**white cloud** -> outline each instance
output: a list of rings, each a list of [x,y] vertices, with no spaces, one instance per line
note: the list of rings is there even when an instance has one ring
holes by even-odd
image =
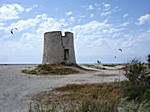
[[[139,25],[141,25],[147,22],[150,22],[150,14],[144,14],[146,15],[142,16],[138,19],[139,23]]]
[[[75,18],[74,17],[70,17],[70,21],[75,22]]]
[[[129,22],[125,22],[120,25],[124,27],[130,24],[129,23]]]
[[[110,4],[104,4],[105,9],[106,8],[110,7]]]
[[[104,39],[105,41],[105,38],[111,38],[113,33],[119,32],[121,30],[116,28],[115,28],[110,24],[107,23],[107,20],[106,20],[102,22],[94,21],[92,21],[86,24],[82,25],[78,25],[74,27],[73,27],[72,31],[75,33],[77,38],[76,41],[78,47],[90,46],[91,45],[93,41],[97,41],[97,39],[102,38],[102,40]],[[93,45],[92,47],[94,47]]]
[[[102,11],[101,16],[107,16],[111,14],[111,11],[106,11],[108,12],[103,12]]]
[[[127,34],[125,33],[123,27],[129,24],[129,22],[125,22],[123,23],[119,26],[111,24],[109,24],[107,20],[106,20],[102,22],[96,21],[92,21],[88,23],[81,25],[74,26],[72,29],[68,29],[74,32],[75,36],[75,45],[77,57],[81,57],[79,59],[79,61],[83,60],[88,61],[88,59],[93,61],[95,59],[96,61],[96,58],[101,57],[104,59],[104,57],[108,57],[107,58],[107,60],[103,60],[106,61],[109,59],[112,60],[114,60],[109,58],[113,57],[114,59],[114,55],[117,55],[117,58],[121,57],[120,61],[124,62],[125,61],[133,58],[136,56],[137,56],[141,55],[139,50],[134,50],[137,49],[142,49],[146,51],[149,49],[143,47],[146,41],[148,43],[150,40],[150,34],[149,30],[146,32],[140,33],[142,32],[135,32],[137,31]],[[121,48],[124,50],[122,54],[119,54],[119,53],[118,49]],[[85,59],[84,58],[84,57],[88,57],[87,60]]]
[[[103,7],[102,11],[101,16],[107,16],[111,14],[117,10],[115,9],[111,9],[111,5],[110,4],[102,3],[102,9]]]
[[[104,11],[106,11],[110,10],[110,4],[104,4]]]
[[[29,8],[28,9],[27,7],[26,12],[30,12],[33,8],[31,7]]]
[[[50,17],[47,17],[47,15],[44,14],[44,15],[42,15],[42,18],[44,18],[44,20],[42,20],[42,22],[40,23],[40,29],[42,27],[42,28],[46,28],[50,30],[59,30],[62,27],[67,25],[67,23],[65,23],[65,19],[50,18]],[[44,16],[44,17],[43,16]]]
[[[37,3],[36,5],[33,5],[33,6],[26,9],[25,8],[26,12],[29,12],[33,10],[33,9],[38,7]]]
[[[0,21],[3,21],[11,19],[17,19],[20,17],[18,15],[24,11],[24,9],[21,5],[17,4],[13,4],[11,5],[9,4],[5,4],[7,5],[2,5],[4,6],[0,7]]]
[[[4,23],[0,23],[0,27],[1,27],[5,25]]]
[[[36,57],[37,56],[36,52],[42,55],[43,36],[44,32],[56,30],[58,30],[67,31],[65,30],[73,31],[75,35],[75,45],[77,53],[77,56],[86,57],[87,55],[87,60],[91,60],[91,58],[94,60],[99,57],[102,56],[102,57],[114,55],[115,54],[118,47],[126,50],[129,51],[128,54],[133,52],[135,55],[135,53],[134,49],[137,48],[141,49],[144,42],[150,42],[150,29],[146,32],[140,33],[142,32],[134,33],[130,34],[131,32],[128,34],[124,32],[123,33],[123,28],[131,23],[130,21],[128,22],[120,23],[120,25],[117,24],[117,25],[110,23],[106,20],[100,22],[95,20],[88,22],[86,20],[79,25],[75,24],[74,28],[72,23],[82,18],[87,19],[84,17],[90,16],[91,18],[97,16],[95,15],[101,13],[101,16],[107,16],[111,14],[117,10],[118,9],[114,9],[109,5],[111,4],[95,4],[94,6],[90,5],[88,6],[88,10],[92,10],[98,8],[102,5],[101,11],[103,12],[96,13],[98,12],[86,13],[83,14],[85,15],[81,16],[83,13],[79,13],[78,17],[74,16],[73,17],[72,11],[71,11],[64,13],[68,16],[69,20],[70,21],[66,21],[65,19],[52,18],[45,14],[35,16],[34,18],[30,18],[23,20],[19,20],[16,22],[9,25],[9,23],[8,22],[6,27],[4,22],[5,18],[0,18],[1,22],[0,23],[0,37],[5,37],[2,35],[7,35],[8,38],[3,39],[0,39],[0,48],[3,49],[4,47],[3,53],[4,55],[0,55],[0,62],[2,59],[1,57],[5,55],[9,53],[12,54],[23,54],[25,56],[26,53],[32,54],[28,59],[32,57]],[[23,8],[21,11],[21,7],[12,5],[15,9],[9,7],[9,9],[15,10],[16,13],[15,13],[10,16],[14,15],[12,19],[16,18],[15,19],[19,18],[19,14],[25,11],[25,13],[30,11],[33,10],[33,6],[26,9]],[[140,24],[144,24],[144,23],[148,22],[147,16],[145,15],[146,16],[141,16],[139,19]],[[13,28],[17,27],[19,31],[17,35],[11,35],[9,29]],[[128,16],[128,14],[124,14],[123,16],[124,18]],[[9,38],[11,36],[19,36],[14,38]],[[5,12],[6,16],[8,14],[9,10]],[[5,34],[8,33],[5,31],[9,31],[9,34]],[[2,17],[2,15],[0,12],[0,17]],[[145,49],[143,50],[147,49],[149,48],[143,48]],[[1,7],[0,11],[2,11]],[[13,58],[15,57],[17,56],[13,56]],[[2,5],[5,6],[6,8],[6,5]],[[39,6],[34,6],[37,7]],[[86,8],[87,10],[87,5]]]
[[[12,63],[16,62],[16,63],[20,62],[21,63],[28,63],[38,62],[42,59],[43,41],[43,34],[48,31],[60,30],[64,29],[62,27],[67,25],[67,22],[66,24],[65,19],[60,19],[48,17],[46,14],[41,14],[43,15],[38,15],[34,18],[30,18],[26,20],[19,20],[18,22],[14,23],[11,24],[8,29],[12,27],[18,27],[18,30],[23,32],[19,33],[18,34],[18,35],[11,35],[9,31],[9,34],[4,34],[9,36],[8,38],[4,39],[0,39],[0,48],[3,49],[3,52],[1,52],[0,59],[0,63],[12,62]],[[4,32],[5,29],[2,25],[0,28],[0,32],[2,32]],[[9,38],[9,37],[13,37],[11,36],[15,36],[15,38]],[[36,59],[34,58],[34,59],[31,57],[37,57]],[[1,37],[1,33],[0,34],[0,38]],[[2,37],[4,37],[3,34]],[[9,56],[8,54],[9,51]],[[17,34],[17,31],[16,33]]]
[[[39,6],[36,4],[33,6],[37,8]]]
[[[78,25],[72,28],[73,33],[74,31],[75,37],[76,53],[78,57],[82,58],[83,57],[81,56],[91,58],[89,59],[93,61],[94,60],[95,57],[92,56],[98,56],[99,58],[101,54],[102,55],[104,56],[110,53],[109,49],[110,50],[114,48],[115,47],[113,46],[116,40],[111,38],[113,33],[115,33],[119,31],[119,29],[113,28],[115,27],[110,24],[109,25],[106,19],[105,21],[101,22],[96,21],[92,21],[86,24],[82,25]],[[111,47],[112,45],[113,47]],[[80,61],[80,59],[78,60]]]
[[[35,41],[41,41],[41,39],[39,40],[39,35],[30,33],[23,33],[21,39],[20,37],[20,42],[28,42],[31,41],[29,42],[34,41],[37,42]]]
[[[51,31],[60,30],[62,27],[67,25],[67,23],[65,23],[65,19],[61,19],[51,18],[46,15],[47,14],[43,14],[41,15],[37,15],[36,18],[30,20],[32,21],[30,22],[34,21],[30,27],[27,27],[25,23],[24,25],[24,29],[25,27],[28,28],[33,27],[35,26],[39,28],[37,29],[33,29],[35,30],[29,33],[28,31],[28,33],[24,33],[21,38],[20,41],[42,41],[43,37],[43,34],[48,31]],[[29,24],[30,21],[29,20],[25,21]]]
[[[17,22],[13,23],[9,26],[6,29],[3,25],[5,24],[0,24],[1,25],[0,28],[0,33],[1,31],[0,35],[1,39],[0,37],[1,41],[3,39],[1,38],[13,36],[12,35],[10,32],[10,30],[13,28],[17,28],[16,34],[22,31],[22,35],[20,37],[20,41],[24,42],[25,41],[42,41],[44,32],[48,31],[52,30],[50,31],[57,30],[61,30],[62,27],[68,25],[65,21],[65,19],[61,19],[53,18],[48,17],[46,14],[41,14],[43,15],[38,15],[34,18],[30,18],[26,20],[20,20]]]
[[[70,11],[68,12],[66,12],[67,17],[68,16],[72,15],[72,12]]]
[[[102,6],[100,5],[102,4],[98,3],[93,4],[98,7],[98,6]]]
[[[129,14],[127,13],[123,15],[123,18],[127,17]]]
[[[93,18],[94,16],[93,12],[91,15],[90,13],[90,17]]]
[[[18,32],[19,31],[31,28],[32,27],[37,25],[35,24],[38,24],[40,22],[41,18],[40,17],[42,16],[37,15],[36,17],[31,19],[32,18],[25,20],[19,20],[18,22],[14,23],[11,24],[9,28],[10,29],[15,27],[18,28]]]
[[[121,10],[122,9],[120,9],[116,6],[117,7],[112,7],[110,4],[102,3],[102,8],[97,8],[102,11],[101,14],[101,16],[108,16]]]
[[[91,5],[89,5],[88,8],[88,10],[93,10],[95,8]]]

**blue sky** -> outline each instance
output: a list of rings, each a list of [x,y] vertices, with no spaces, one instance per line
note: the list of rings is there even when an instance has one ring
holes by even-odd
[[[0,63],[42,63],[43,47],[43,36],[44,32],[50,31],[54,31],[59,30],[63,32],[70,31],[74,33],[74,40],[76,56],[77,63],[96,63],[97,60],[99,60],[103,63],[123,63],[127,62],[135,57],[139,58],[140,60],[145,61],[147,56],[150,52],[150,0],[0,0],[0,59]],[[11,29],[17,27],[19,30],[14,30],[14,34],[9,33]],[[121,52],[118,50],[120,49],[124,50]]]

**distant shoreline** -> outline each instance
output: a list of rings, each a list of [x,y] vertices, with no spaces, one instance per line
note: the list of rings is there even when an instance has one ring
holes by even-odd
[[[38,65],[43,63],[5,63],[7,64],[3,63],[0,63],[0,65]],[[110,64],[118,65],[127,64],[125,63],[101,63],[101,65]],[[89,65],[93,65],[94,64],[94,65],[99,63],[79,63],[77,64],[80,65],[84,65],[88,64]]]

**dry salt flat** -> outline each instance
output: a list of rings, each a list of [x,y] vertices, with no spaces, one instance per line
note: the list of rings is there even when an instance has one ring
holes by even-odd
[[[65,75],[41,76],[32,75],[21,73],[21,70],[26,69],[31,69],[37,66],[38,65],[0,65],[0,112],[28,112],[28,105],[30,102],[30,96],[33,94],[43,91],[50,90],[53,88],[61,86],[68,84],[72,84],[91,83],[110,82],[121,80],[125,80],[126,79],[124,75],[123,76],[123,71],[115,69],[116,68],[109,70],[103,70],[92,68],[82,65],[82,67],[95,70],[97,71],[89,71],[83,72],[82,70],[80,74]],[[95,75],[98,74],[118,74],[118,76],[102,77]]]

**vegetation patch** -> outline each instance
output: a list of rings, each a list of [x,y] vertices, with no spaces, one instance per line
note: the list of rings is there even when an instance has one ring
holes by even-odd
[[[33,96],[32,98],[34,105],[35,106],[30,105],[29,109],[33,111],[30,112],[55,112],[59,111],[68,112],[121,112],[130,112],[128,111],[135,112],[149,112],[150,108],[149,106],[150,104],[150,100],[148,99],[144,99],[141,101],[137,101],[135,97],[135,100],[134,98],[129,100],[127,92],[124,93],[125,88],[122,88],[131,82],[127,81],[123,81],[121,82],[102,83],[92,84],[70,84],[56,88],[51,91],[48,91],[42,92]],[[123,95],[127,94],[127,96],[126,97]],[[133,93],[129,91],[128,91],[128,93]],[[34,111],[36,109],[39,111]],[[146,96],[147,98],[150,96]]]
[[[117,76],[119,75],[115,74],[96,74],[96,76],[104,77]]]
[[[150,76],[149,78],[150,71],[145,66],[145,64],[134,58],[131,62],[124,67],[125,73],[125,75],[128,79],[128,81],[116,82],[107,83],[89,84],[72,84],[56,88],[51,91],[44,92],[37,94],[33,97],[32,96],[33,101],[36,105],[34,107],[32,106],[29,107],[30,112],[55,112],[59,111],[68,112],[150,112]],[[33,110],[37,109],[37,111]]]
[[[60,64],[53,64],[55,65],[47,64],[41,64],[39,65],[34,69],[32,70],[22,70],[22,73],[33,74],[42,75],[40,74],[45,75],[62,75],[73,74],[78,73],[80,72],[71,68],[68,68]]]
[[[99,111],[93,111],[96,112],[101,112],[104,108],[106,111],[104,112],[112,112],[116,110],[120,102],[121,94],[120,84],[118,83],[101,83],[97,84],[72,84],[56,88],[51,91],[44,92],[37,94],[33,97],[32,98],[35,103],[36,101],[38,105],[42,105],[44,108],[45,106],[49,107],[49,110],[53,108],[51,107],[55,107],[54,111],[47,111],[50,112],[54,112],[58,109],[63,109],[63,112],[94,112],[92,111],[96,109]],[[32,110],[36,109],[33,106]],[[41,112],[43,111],[38,111]]]

